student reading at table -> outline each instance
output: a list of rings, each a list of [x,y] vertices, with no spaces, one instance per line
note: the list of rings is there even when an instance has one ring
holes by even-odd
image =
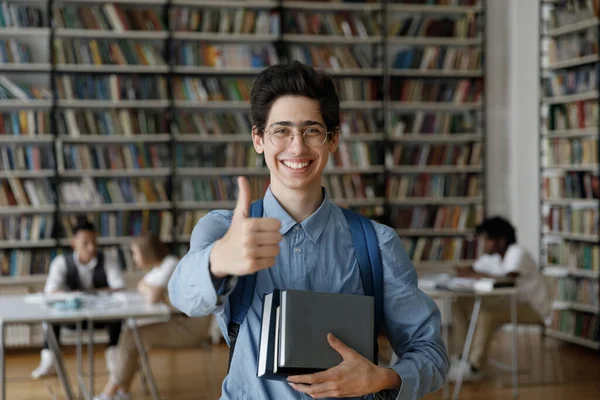
[[[137,285],[137,291],[145,295],[149,303],[163,302],[168,303],[167,292],[167,284],[179,260],[176,256],[170,255],[167,247],[155,234],[145,234],[134,239],[131,245],[132,259],[137,267],[148,271]],[[191,318],[176,311],[168,322],[158,321],[151,319],[137,321],[138,329],[144,345],[148,348],[158,345],[171,348],[198,346],[208,342],[210,318]],[[115,369],[102,393],[93,399],[98,400],[125,400],[131,398],[130,389],[133,379],[138,368],[139,354],[131,330],[125,329],[122,334],[119,343]]]
[[[483,253],[470,267],[457,267],[457,275],[462,277],[485,278],[509,277],[515,280],[518,302],[517,314],[519,323],[530,324],[542,324],[549,313],[551,300],[548,288],[543,277],[540,273],[534,260],[524,247],[517,243],[516,231],[510,222],[501,217],[493,217],[485,220],[476,228],[476,232],[483,242]],[[510,304],[503,298],[493,297],[483,299],[469,357],[469,364],[465,370],[464,381],[472,381],[480,379],[482,375],[480,371],[487,359],[488,350],[496,330],[503,325],[511,322]],[[453,325],[456,350],[462,351],[474,302],[473,298],[461,297],[453,305]],[[448,378],[455,381],[458,375],[459,359],[455,356]]]
[[[122,266],[118,259],[109,256],[98,249],[95,228],[91,222],[79,219],[75,227],[71,245],[74,252],[64,255],[58,255],[51,263],[45,285],[44,292],[48,294],[59,292],[108,291],[125,289],[126,285],[122,273]],[[109,340],[105,353],[106,366],[109,372],[113,370],[116,348],[121,330],[121,321],[110,321],[103,323],[94,323],[94,329],[107,329]],[[50,351],[46,342],[41,352],[41,364],[31,373],[34,379],[54,373],[54,353]],[[52,327],[57,340],[60,344],[60,332],[62,324],[54,324]],[[70,324],[63,325],[73,330],[76,325]],[[88,324],[84,323],[82,327],[86,330]]]
[[[270,182],[263,199],[263,218],[250,218],[251,191],[247,179],[239,177],[236,210],[215,210],[200,219],[193,231],[189,251],[179,263],[169,283],[169,294],[174,305],[190,316],[216,314],[223,330],[230,322],[229,296],[238,282],[238,277],[257,273],[249,310],[239,328],[229,371],[222,386],[222,399],[285,399],[314,398],[348,397],[359,398],[381,391],[398,399],[414,400],[442,387],[449,363],[440,331],[441,321],[439,309],[431,299],[418,289],[416,272],[395,231],[390,227],[371,221],[382,258],[383,280],[383,327],[399,360],[389,368],[381,367],[359,354],[332,335],[323,338],[344,360],[337,366],[320,373],[288,377],[288,381],[263,380],[257,377],[257,359],[263,296],[276,288],[361,295],[365,293],[349,226],[342,209],[332,202],[322,184],[322,175],[331,153],[337,150],[340,131],[340,102],[333,79],[324,72],[298,62],[265,68],[256,78],[251,92],[252,136],[254,149],[264,157],[270,174]]]

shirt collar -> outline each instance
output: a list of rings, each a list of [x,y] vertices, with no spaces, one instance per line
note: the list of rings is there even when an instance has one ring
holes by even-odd
[[[322,188],[323,192],[323,201],[317,210],[300,224],[309,238],[316,243],[328,222],[331,208],[331,204],[326,190]],[[265,216],[278,219],[282,223],[279,231],[283,236],[293,227],[298,224],[280,204],[273,194],[270,187],[270,185],[265,194],[263,202],[264,212]]]

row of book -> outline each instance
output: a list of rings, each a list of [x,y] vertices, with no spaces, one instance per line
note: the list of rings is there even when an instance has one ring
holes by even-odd
[[[566,35],[561,35],[548,41],[548,61],[552,64],[597,54],[599,49],[596,37],[596,31],[595,27],[590,27],[589,29],[577,31]]]
[[[392,199],[418,198],[423,197],[431,198],[452,197],[470,197],[481,196],[481,177],[476,174],[404,174],[401,176],[388,176],[386,186],[386,197]]]
[[[45,249],[43,250],[14,250],[0,251],[0,276],[25,276],[47,274],[51,261],[57,256],[57,249]]]
[[[379,66],[376,59],[372,55],[372,49],[362,46],[317,45],[288,45],[287,52],[290,58],[315,67],[315,68],[330,69],[336,71],[341,71],[348,69],[375,68]]]
[[[571,233],[575,234],[594,235],[598,234],[598,227],[600,223],[597,206],[572,206],[551,206],[543,210],[544,217],[543,219],[545,228],[553,232]]]
[[[286,12],[283,19],[283,23],[286,33],[310,35],[320,35],[341,36],[349,38],[365,38],[380,35],[381,27],[377,20],[373,15],[366,13],[342,11],[343,12]]]
[[[167,189],[165,180],[142,178],[101,178],[93,179],[86,177],[79,180],[73,181],[61,182],[58,187],[60,203],[64,206],[87,206],[107,204],[145,204],[162,202],[166,202],[170,200]]]
[[[10,80],[6,76],[0,75],[0,99],[5,100],[52,100],[52,94],[49,88],[43,85],[32,83],[18,82]]]
[[[593,271],[600,272],[600,246],[596,244],[591,244],[579,242],[561,241],[557,242],[550,242],[545,245],[546,253],[546,264],[549,266],[562,266],[578,270]]]
[[[596,341],[600,341],[600,316],[584,312],[568,310],[553,310],[551,317],[551,329],[579,338]]]
[[[7,63],[31,63],[35,62],[32,53],[30,46],[20,43],[13,38],[9,39],[0,41],[0,64]]]
[[[572,102],[564,104],[554,104],[549,106],[548,115],[545,119],[545,126],[548,131],[573,130],[591,128],[597,128],[599,123],[599,105],[597,100],[584,101]]]
[[[413,113],[400,113],[392,115],[392,126],[391,135],[395,137],[412,134],[473,134],[478,131],[477,124],[477,119],[475,113],[467,111],[453,112],[444,112],[418,111]]]
[[[455,261],[457,265],[461,265],[460,260],[474,260],[479,253],[478,248],[478,244],[475,239],[463,238],[432,238],[422,237],[418,238],[406,237],[402,237],[402,241],[409,257],[414,264],[426,262],[442,262]]]
[[[167,65],[161,50],[155,45],[130,39],[85,39],[55,39],[53,43],[54,53],[55,59],[57,64],[114,65],[132,65],[155,66],[163,66]]]
[[[215,201],[233,201],[237,199],[237,181],[236,177],[208,177],[210,178],[181,179],[178,185],[175,194],[176,201],[210,202]],[[252,176],[247,178],[250,185],[252,200],[260,199],[264,194],[269,185],[269,176]]]
[[[169,133],[168,121],[162,112],[143,109],[118,109],[96,110],[78,110],[68,109],[58,111],[56,114],[57,127],[59,134],[74,137],[85,135],[129,136],[138,135],[142,141],[144,134],[154,134]]]
[[[229,34],[269,34],[278,35],[280,31],[280,17],[277,11],[246,9],[241,7],[237,8],[226,8],[222,9],[210,8],[183,8],[177,7],[171,10],[170,21],[170,25],[174,31]]]
[[[593,280],[570,277],[555,280],[555,292],[557,296],[556,300],[562,301],[573,302],[594,306],[600,306],[600,282],[597,280]]]
[[[0,241],[35,241],[47,239],[51,239],[53,234],[54,220],[54,215],[23,215],[19,216],[3,216],[0,220]]]
[[[163,78],[151,78],[157,87],[136,87],[133,82],[142,82],[139,77],[110,77],[89,78],[83,75],[64,76],[56,80],[60,99],[99,99],[108,100],[117,95],[116,99],[137,99],[158,98],[167,99]],[[391,90],[393,101],[452,103],[468,103],[480,101],[483,94],[482,81],[478,80],[472,84],[469,80],[463,79],[453,82],[410,79],[399,82],[392,81]],[[210,78],[176,77],[173,81],[174,99],[200,102],[219,101],[249,101],[252,80],[245,78]],[[376,81],[347,78],[343,78],[335,81],[337,91],[342,101],[372,101],[381,100],[380,87]],[[0,76],[0,98],[11,99],[51,99],[51,91],[40,85],[32,85],[10,81],[4,76]],[[88,82],[97,82],[99,87],[95,87]],[[122,79],[124,84],[115,84]]]
[[[600,199],[600,179],[595,173],[585,172],[569,172],[561,171],[557,174],[547,175],[542,177],[542,190],[545,199],[560,199],[564,198],[571,199]]]
[[[130,109],[82,110],[66,109],[55,112],[59,134],[66,134],[70,136],[93,135],[127,135],[169,133],[170,130],[162,112],[145,109]],[[423,134],[473,134],[476,130],[476,118],[472,112],[428,112],[421,111],[411,114],[402,113],[392,115],[392,127],[390,135],[394,137]],[[174,114],[171,130],[176,134],[188,134],[221,135],[251,133],[252,121],[249,113],[245,111],[190,111],[180,110]],[[46,134],[51,132],[49,111],[33,110],[0,112],[0,134],[23,135]],[[344,136],[382,132],[382,120],[376,113],[358,110],[354,112],[342,111],[340,115],[340,133]],[[83,84],[77,87],[83,97],[88,95],[84,88],[90,83],[110,86],[111,78],[105,85],[106,79],[76,81]],[[104,95],[110,99],[113,95],[110,91]],[[148,82],[136,78],[131,82]],[[67,80],[73,88],[75,81]]]
[[[78,220],[83,217],[94,224],[97,233],[100,238],[135,237],[147,232],[154,232],[160,237],[169,237],[173,228],[173,214],[169,211],[159,211],[144,210],[140,211],[123,211],[92,213],[73,215],[61,215],[60,219],[61,225],[61,236],[68,239],[74,235],[73,228]]]
[[[264,156],[257,153],[251,144],[245,143],[205,144],[190,144],[186,143],[177,145],[175,151],[175,158],[177,167],[196,167],[200,168],[213,167],[260,167],[265,166],[264,161]]]
[[[388,159],[388,165],[434,166],[450,165],[455,166],[480,166],[482,161],[483,144],[479,142],[474,143],[460,144],[453,143],[441,144],[417,144],[413,143],[405,144],[394,144],[390,151]]]
[[[33,27],[40,27],[44,26],[43,12],[40,8],[28,4],[24,5],[21,5],[6,1],[2,1],[0,4],[0,28],[10,28]]]
[[[561,70],[554,72],[550,72],[544,79],[544,95],[548,97],[571,95],[592,92],[597,90],[600,80],[598,72],[600,70],[600,66],[596,65],[592,67],[585,67],[568,70]]]
[[[168,99],[167,79],[164,77],[154,77],[134,75],[128,76],[112,74],[108,75],[75,75],[69,76],[65,75],[58,77],[55,82],[59,99],[71,100],[75,99],[82,100],[143,100]]]
[[[55,193],[52,185],[49,179],[30,179],[8,178],[6,179],[0,179],[0,207],[23,206],[21,207],[31,206],[35,207],[53,205],[55,202]]]
[[[0,171],[4,171],[27,170],[31,171],[52,170],[55,168],[54,157],[52,146],[46,145],[45,146],[33,145],[5,144],[7,145],[0,145]]]
[[[482,49],[477,47],[469,47],[465,48],[455,47],[427,46],[425,47],[402,49],[396,55],[393,61],[392,67],[396,69],[418,69],[423,71],[432,70],[442,70],[449,71],[453,70],[468,71],[478,70],[483,68]]]
[[[547,139],[542,141],[542,165],[548,166],[559,165],[582,165],[593,166],[598,163],[598,139],[595,137],[586,137],[582,138],[559,138]]]
[[[59,8],[57,5],[54,9],[55,26],[58,28],[69,29],[87,29],[122,32],[134,30],[135,31],[161,31],[166,29],[162,21],[159,9],[153,8],[141,8],[135,7],[127,8],[119,4],[89,5],[84,6],[67,4],[61,4]]]
[[[392,14],[393,20],[390,21],[388,29],[388,35],[399,37],[442,37],[465,38],[474,38],[478,36],[477,17],[473,12],[468,14],[457,14],[453,16],[446,16],[412,15]]]
[[[395,227],[399,229],[425,229],[448,230],[456,230],[458,231],[472,229],[483,219],[483,207],[479,206],[447,206],[420,206],[409,208],[401,206],[393,207],[391,212],[390,219]]]
[[[396,80],[392,79],[390,92],[392,101],[454,103],[460,104],[465,103],[476,103],[482,100],[483,94],[483,81],[480,79],[471,80],[467,79],[453,80],[448,80],[436,79],[432,80],[416,79],[408,79]]]
[[[554,29],[577,23],[581,21],[589,20],[599,16],[599,4],[598,0],[584,0],[555,2],[550,11],[548,23],[550,29]]]
[[[173,58],[177,66],[208,67],[212,67],[217,69],[238,68],[261,68],[274,65],[279,64],[279,57],[273,44],[250,44],[246,45],[234,44],[218,44],[203,42],[189,41],[174,43]]]
[[[5,134],[18,136],[25,135],[45,134],[51,131],[50,114],[48,110],[20,110],[18,111],[6,111],[0,112],[0,136]]]
[[[74,145],[68,144],[64,144],[62,148],[62,156],[59,160],[59,165],[62,169],[69,170],[91,170],[95,169],[110,170],[129,169],[152,168],[165,168],[170,166],[170,150],[168,145],[156,144],[146,144],[139,142],[135,144],[121,145],[94,145],[80,144]]]

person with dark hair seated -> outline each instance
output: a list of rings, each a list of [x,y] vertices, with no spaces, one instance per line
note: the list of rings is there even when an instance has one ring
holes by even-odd
[[[542,324],[549,313],[551,300],[548,288],[534,260],[524,247],[520,246],[517,242],[516,230],[508,220],[497,216],[484,220],[476,229],[476,233],[483,242],[483,254],[470,266],[457,268],[457,275],[461,277],[490,278],[508,277],[514,279],[519,302],[517,313],[519,323],[532,324]],[[486,360],[489,347],[496,329],[511,321],[510,305],[504,298],[496,297],[483,298],[479,317],[470,352],[469,363],[464,376],[465,381],[481,379],[481,370]],[[474,302],[473,298],[462,297],[457,300],[453,308],[453,324],[456,349],[462,351]],[[451,369],[448,376],[449,380],[455,380],[458,374],[459,360],[456,356],[452,361]]]
[[[97,247],[97,241],[95,228],[93,224],[85,220],[79,220],[74,230],[74,235],[71,241],[73,252],[66,255],[58,255],[51,263],[44,291],[47,294],[60,292],[109,291],[125,289],[126,285],[122,273],[122,267],[118,259],[105,256]],[[107,368],[110,374],[114,368],[116,353],[116,346],[118,342],[121,330],[121,321],[107,322],[94,324],[94,328],[107,329],[109,337],[109,342],[105,353]],[[31,373],[34,379],[54,373],[54,354],[50,351],[46,342],[41,352],[41,364]],[[60,334],[61,324],[56,324],[52,327],[57,340],[60,344]],[[69,328],[75,329],[74,325],[64,324]],[[87,329],[87,324],[83,323],[83,328]]]

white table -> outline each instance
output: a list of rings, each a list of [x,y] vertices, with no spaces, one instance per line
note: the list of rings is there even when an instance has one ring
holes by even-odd
[[[136,326],[136,320],[146,318],[163,318],[167,320],[170,316],[170,308],[164,304],[147,304],[141,295],[133,293],[118,293],[127,297],[127,301],[121,303],[116,307],[82,308],[75,310],[57,310],[44,305],[27,301],[29,295],[12,295],[0,297],[0,400],[7,400],[6,389],[5,344],[4,327],[10,324],[28,324],[41,323],[44,333],[50,348],[55,354],[55,366],[68,399],[74,398],[61,355],[60,348],[50,324],[76,323],[77,327],[77,364],[79,389],[86,391],[86,398],[92,400],[94,379],[93,364],[93,321],[124,320],[129,322],[140,356],[143,370],[146,376],[154,399],[159,400],[158,392],[149,366],[145,349]],[[81,374],[81,326],[82,322],[87,322],[90,341],[88,349],[89,367],[89,390],[85,390],[85,386]]]
[[[511,306],[512,340],[511,350],[512,356],[512,366],[511,370],[512,374],[513,397],[518,397],[518,370],[517,331],[516,327],[518,319],[517,312],[517,307],[518,301],[516,288],[497,288],[490,291],[461,291],[421,288],[421,290],[432,298],[441,298],[445,315],[449,315],[452,299],[459,297],[473,297],[475,301],[462,354],[459,371],[455,385],[452,400],[457,400],[462,386],[464,375],[468,362],[468,358],[482,303],[484,297],[497,296],[502,296],[509,297]],[[449,345],[447,329],[443,329],[444,340],[447,346]],[[444,386],[444,399],[447,398],[448,385],[447,387],[447,380]]]

